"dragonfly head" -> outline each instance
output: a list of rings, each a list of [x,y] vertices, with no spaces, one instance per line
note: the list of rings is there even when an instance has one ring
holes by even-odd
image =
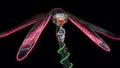
[[[68,16],[64,13],[55,13],[57,14],[53,15],[53,23],[54,23],[58,26],[62,26],[67,22]]]

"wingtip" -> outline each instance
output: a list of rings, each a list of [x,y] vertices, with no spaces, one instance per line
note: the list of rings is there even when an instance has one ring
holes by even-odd
[[[21,61],[25,59],[25,57],[19,58],[19,52],[17,52],[16,59],[17,61]]]
[[[112,49],[108,48],[103,50],[107,51],[105,52],[110,52],[111,50]]]
[[[19,58],[17,54],[16,59],[17,61],[21,61],[25,58]]]
[[[100,44],[99,47],[106,51],[106,52],[110,52],[111,50],[109,46],[104,42]]]

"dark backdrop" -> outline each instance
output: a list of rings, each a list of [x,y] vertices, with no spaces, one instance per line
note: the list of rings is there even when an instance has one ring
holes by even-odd
[[[49,1],[43,0],[44,1],[38,0],[30,0],[26,1],[18,0],[15,1],[11,0],[1,0],[0,3],[0,33],[4,32],[5,30],[9,30],[9,29],[22,23],[23,22],[36,14],[44,12],[48,12],[53,8],[59,7],[75,15],[76,16],[81,18],[87,21],[102,27],[118,35],[120,35],[119,18],[119,7],[120,5],[115,0],[113,1],[107,0],[109,1],[95,0],[96,1],[90,0],[74,0],[68,1],[70,0],[58,1],[59,0],[54,1],[48,0]],[[28,57],[24,60],[20,62],[16,61],[16,54],[19,48],[27,33],[32,26],[30,26],[4,38],[0,39],[0,65],[2,65],[12,67],[21,67],[23,68],[24,66],[28,67],[29,66],[33,66],[33,68],[49,68],[47,67],[54,68],[62,68],[62,65],[58,62],[60,61],[60,57],[57,53],[57,49],[59,48],[57,42],[55,35],[55,25],[51,23],[49,23],[43,32],[37,43],[35,47]],[[72,68],[85,68],[89,65],[89,68],[97,68],[102,67],[102,68],[110,66],[110,67],[115,68],[118,66],[118,68],[120,67],[119,65],[120,61],[119,55],[120,49],[120,41],[118,41],[112,40],[102,35],[100,35],[109,45],[111,49],[110,53],[104,51],[98,47],[86,36],[76,27],[69,21],[66,23],[64,27],[66,30],[66,39],[65,41],[69,50],[71,54],[69,59],[72,63],[73,61],[74,67]]]

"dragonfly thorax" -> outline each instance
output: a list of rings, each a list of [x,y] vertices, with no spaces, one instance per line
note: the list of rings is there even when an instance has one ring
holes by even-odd
[[[58,13],[54,15],[53,18],[53,23],[54,23],[58,26],[62,26],[67,22],[68,16],[66,14],[62,13]]]

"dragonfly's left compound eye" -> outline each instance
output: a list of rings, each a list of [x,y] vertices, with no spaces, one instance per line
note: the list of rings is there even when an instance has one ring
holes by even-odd
[[[62,13],[58,13],[54,15],[53,18],[53,23],[54,23],[58,26],[62,26],[67,22],[68,16],[66,14]]]

